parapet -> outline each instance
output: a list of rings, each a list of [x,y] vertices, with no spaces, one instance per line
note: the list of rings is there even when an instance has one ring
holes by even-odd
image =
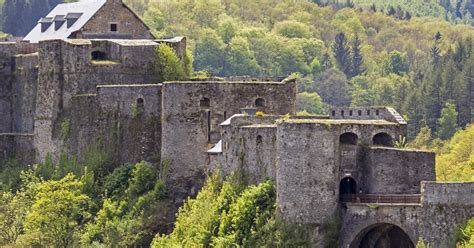
[[[440,204],[451,205],[455,204],[465,206],[474,206],[474,182],[446,182],[422,181],[421,186],[422,204]]]
[[[407,124],[401,115],[394,109],[390,107],[340,107],[336,108],[330,109],[330,119],[340,119],[363,120],[384,120],[396,123],[403,125]]]

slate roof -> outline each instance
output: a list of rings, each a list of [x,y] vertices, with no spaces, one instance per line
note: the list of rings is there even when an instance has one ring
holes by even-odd
[[[38,23],[23,40],[32,43],[37,43],[42,40],[59,39],[66,39],[74,32],[81,29],[95,14],[106,2],[106,0],[80,0],[79,2],[59,4],[44,18],[41,18]],[[41,32],[41,23],[52,22],[50,26],[43,32]],[[66,19],[77,19],[77,21],[67,28]],[[56,20],[64,23],[56,26],[54,22]]]

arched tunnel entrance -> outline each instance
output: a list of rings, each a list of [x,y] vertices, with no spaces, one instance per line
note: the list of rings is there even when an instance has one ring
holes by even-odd
[[[355,194],[356,194],[357,190],[357,185],[355,180],[351,177],[344,177],[340,182],[340,186],[339,191],[340,195]]]
[[[350,248],[409,248],[415,248],[414,244],[406,233],[399,227],[395,225],[386,223],[377,224],[370,226],[363,230],[359,233],[351,244]]]

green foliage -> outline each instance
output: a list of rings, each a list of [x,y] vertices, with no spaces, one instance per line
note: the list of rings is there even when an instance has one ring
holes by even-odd
[[[432,247],[428,244],[425,244],[424,240],[420,238],[417,242],[416,247],[417,248],[429,248]]]
[[[406,53],[402,53],[398,51],[392,51],[388,56],[383,63],[383,65],[382,69],[384,74],[388,75],[392,73],[400,75],[408,72],[409,71],[409,67],[408,58]]]
[[[431,142],[433,138],[431,133],[431,129],[425,126],[426,127],[422,127],[420,131],[413,141],[411,141],[408,145],[408,147],[427,150],[430,146]]]
[[[21,179],[20,175],[21,171],[28,169],[30,167],[21,164],[15,159],[9,159],[0,164],[0,192],[8,192],[6,191],[14,192],[19,189],[21,183]]]
[[[45,181],[37,185],[37,192],[32,205],[25,218],[24,225],[25,233],[22,239],[24,243],[33,246],[37,245],[42,246],[67,247],[74,244],[76,238],[75,233],[78,229],[83,221],[89,217],[88,209],[90,201],[88,197],[81,192],[82,185],[71,173],[58,181]]]
[[[25,171],[20,174],[22,185],[16,193],[4,192],[0,193],[0,246],[7,246],[16,243],[21,235],[24,233],[24,227],[23,223],[31,206],[34,202],[38,184],[42,182],[40,179],[34,176],[33,171]]]
[[[303,93],[298,93],[297,98],[296,106],[298,111],[303,111],[307,112],[311,114],[316,114],[316,115],[324,113],[324,109],[321,97],[316,93],[314,92],[315,93],[301,92]]]
[[[474,139],[474,125],[469,125],[463,130],[458,131],[451,139],[447,141],[437,150],[436,165],[437,180],[444,181],[474,181],[474,143],[472,142]]]
[[[438,120],[438,126],[436,134],[437,137],[443,140],[445,140],[453,136],[456,131],[458,126],[457,125],[457,120],[458,114],[455,108],[455,104],[447,103],[443,109],[442,108],[441,116]]]
[[[470,248],[474,247],[474,219],[471,218],[467,223],[465,227],[461,229],[460,230],[459,235],[456,246],[458,248]]]
[[[350,76],[351,74],[351,68],[352,64],[351,57],[351,50],[348,44],[349,43],[346,37],[345,33],[341,32],[336,35],[334,43],[333,42],[332,48],[336,62],[338,63],[339,69],[345,73],[345,75]]]
[[[170,81],[183,80],[187,78],[187,74],[189,69],[185,64],[176,54],[173,48],[165,44],[160,44],[155,50],[155,55],[154,59],[152,63],[152,69],[159,82]],[[186,63],[191,63],[190,58],[185,59]]]
[[[273,31],[278,34],[284,37],[291,38],[308,38],[312,35],[311,34],[309,26],[299,22],[291,20],[287,20],[289,21],[284,21],[276,23],[274,26]]]
[[[66,141],[68,139],[71,127],[70,119],[66,118],[61,123],[59,136],[61,141]]]
[[[394,146],[396,148],[405,148],[407,146],[406,137],[401,135],[397,138],[399,139],[395,141]]]
[[[151,247],[229,247],[233,246],[254,247],[303,247],[309,244],[302,228],[298,227],[285,225],[275,218],[275,203],[276,197],[273,182],[267,181],[255,186],[245,187],[238,176],[234,176],[222,183],[218,174],[210,177],[195,199],[189,199],[179,211],[173,232],[169,235],[156,236]]]

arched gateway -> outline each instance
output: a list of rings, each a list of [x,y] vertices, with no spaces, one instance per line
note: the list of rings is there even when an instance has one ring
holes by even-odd
[[[351,243],[350,248],[398,248],[402,247],[407,248],[415,248],[414,244],[408,235],[399,227],[395,225],[386,223],[381,223],[372,225],[362,230]]]

